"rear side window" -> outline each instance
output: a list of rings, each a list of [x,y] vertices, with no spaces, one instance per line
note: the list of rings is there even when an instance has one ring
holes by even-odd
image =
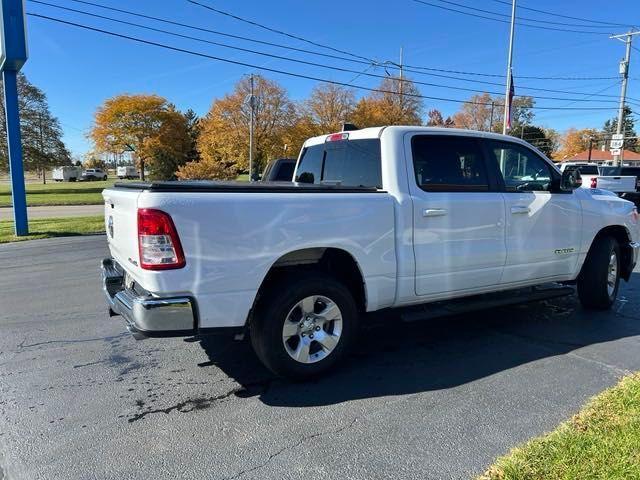
[[[292,181],[294,171],[295,167],[295,161],[288,161],[286,162],[281,162],[275,176],[274,181]]]
[[[380,139],[362,139],[360,140],[345,140],[329,142],[308,147],[303,150],[297,172],[296,181],[303,183],[328,184],[355,187],[367,187],[382,188]]]
[[[579,171],[581,175],[597,175],[599,174],[598,167],[593,165],[589,166],[578,166],[572,165],[574,166],[570,166],[566,167],[566,170],[573,171],[573,170],[577,170]]]
[[[489,183],[481,148],[475,138],[456,136],[419,135],[412,138],[412,153],[416,183],[424,191],[444,191],[448,192],[489,191]]]

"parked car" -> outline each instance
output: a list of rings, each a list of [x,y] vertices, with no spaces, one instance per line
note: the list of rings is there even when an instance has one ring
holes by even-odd
[[[74,182],[78,180],[82,177],[82,171],[81,167],[73,166],[61,166],[53,169],[52,173],[52,177],[54,181],[59,182],[67,181],[68,182]]]
[[[81,181],[94,181],[101,180],[105,181],[108,177],[107,174],[104,170],[97,168],[91,169],[85,169],[82,174]]]
[[[277,181],[281,182],[284,181],[289,182],[293,181],[293,176],[297,159],[280,158],[282,159],[271,160],[265,168],[261,177],[261,181]]]
[[[515,302],[541,291],[528,288],[551,282],[576,283],[580,300],[587,309],[609,309],[615,301],[621,278],[628,280],[637,261],[640,237],[637,211],[633,203],[596,189],[577,188],[577,173],[567,170],[562,175],[541,152],[515,137],[465,130],[394,126],[335,133],[309,139],[304,144],[295,169],[295,183],[187,182],[129,183],[104,190],[106,234],[111,256],[103,261],[103,284],[110,313],[122,315],[134,336],[182,336],[215,332],[248,333],[257,356],[275,373],[292,378],[307,378],[335,366],[347,353],[367,312],[398,307],[404,316],[419,304],[452,305],[463,300],[478,308],[487,296],[503,293],[502,304]]]
[[[635,193],[637,180],[635,176],[623,176],[619,174],[611,173],[604,173],[607,167],[601,167],[594,163],[570,162],[563,162],[560,167],[561,171],[568,170],[578,170],[582,176],[582,188],[596,188],[611,191],[621,196],[631,193]]]
[[[117,169],[117,177],[120,179],[135,179],[139,177],[139,174],[135,166],[118,166]]]

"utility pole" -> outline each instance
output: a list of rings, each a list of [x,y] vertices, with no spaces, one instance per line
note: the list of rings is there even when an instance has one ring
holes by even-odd
[[[507,80],[506,83],[503,124],[503,135],[506,135],[507,131],[507,120],[511,108],[510,95],[512,79],[511,70],[512,72],[512,66],[513,48],[515,28],[516,4],[516,0],[512,0],[512,5],[511,22],[507,69],[506,76]]]
[[[491,103],[490,119],[489,128],[489,132],[492,132],[493,128],[494,110],[495,106],[495,102],[493,100]]]
[[[250,76],[250,93],[249,97],[250,113],[249,138],[249,179],[251,183],[254,180],[253,175],[253,157],[254,129],[255,104],[254,85],[254,76],[252,73]]]
[[[588,163],[590,163],[592,158],[593,141],[593,137],[590,136],[589,139],[588,159]]]
[[[402,118],[403,110],[403,85],[404,81],[403,76],[403,49],[404,48],[400,47],[399,68],[399,96],[400,114]]]
[[[625,34],[614,35],[609,38],[617,39],[626,43],[626,49],[625,58],[620,63],[620,74],[622,75],[622,79],[620,99],[618,115],[617,127],[616,131],[617,135],[624,134],[623,128],[624,110],[626,99],[629,71],[630,58],[633,36],[640,34],[640,31],[630,31]],[[621,156],[616,154],[613,158],[613,166],[619,166],[621,162]],[[624,151],[624,143],[621,150]]]

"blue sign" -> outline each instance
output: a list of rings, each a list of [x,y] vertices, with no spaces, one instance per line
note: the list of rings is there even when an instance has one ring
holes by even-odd
[[[4,85],[4,98],[6,119],[7,139],[12,190],[12,196],[15,232],[17,236],[24,236],[28,234],[28,225],[25,188],[20,131],[17,85],[17,73],[26,61],[28,56],[26,40],[26,32],[24,10],[24,0],[0,0],[0,68]]]
[[[28,55],[24,9],[24,0],[1,0],[2,6],[0,10],[1,23],[0,24],[1,31],[0,40],[1,49],[0,54],[0,69],[5,70],[5,69],[18,71],[23,66],[27,59]]]

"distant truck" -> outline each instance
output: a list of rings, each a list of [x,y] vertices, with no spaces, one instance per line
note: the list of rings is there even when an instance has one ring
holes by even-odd
[[[54,181],[59,182],[73,182],[77,181],[81,178],[82,174],[82,168],[75,166],[61,166],[53,169],[52,173],[52,177]]]
[[[98,168],[92,168],[82,171],[81,181],[100,181],[98,180],[106,181],[108,177],[106,172],[102,169]]]
[[[636,184],[637,180],[636,176],[630,175],[620,175],[620,173],[612,172],[605,167],[599,167],[596,163],[576,162],[565,162],[560,165],[561,172],[568,170],[578,170],[582,178],[582,188],[607,190],[615,193],[622,197],[636,192]]]
[[[119,166],[117,169],[117,177],[120,179],[134,179],[138,178],[139,174],[135,166]]]
[[[280,158],[281,159],[272,160],[266,167],[260,179],[262,181],[277,181],[292,182],[297,160],[296,159]]]

